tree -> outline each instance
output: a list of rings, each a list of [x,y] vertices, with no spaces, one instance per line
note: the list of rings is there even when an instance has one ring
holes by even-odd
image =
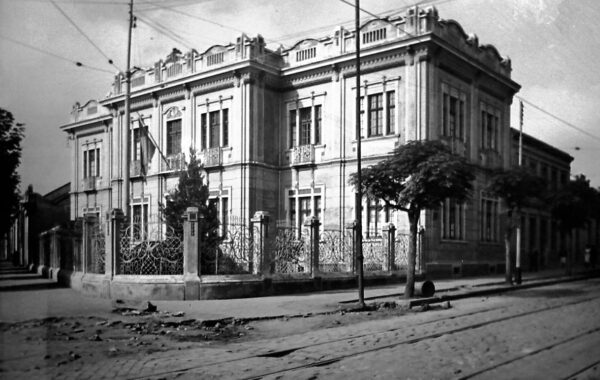
[[[567,239],[567,243],[564,248],[566,251],[566,268],[567,274],[571,274],[572,268],[572,253],[568,248],[568,242],[572,241],[572,230],[584,227],[589,220],[595,216],[594,214],[598,207],[598,198],[596,190],[591,188],[589,182],[584,175],[578,175],[557,192],[551,198],[551,205],[552,216],[557,220],[561,232]]]
[[[219,235],[219,224],[217,208],[215,203],[209,202],[209,193],[208,186],[204,184],[204,180],[202,174],[202,166],[196,157],[196,152],[190,148],[190,159],[186,169],[180,171],[177,188],[169,192],[168,198],[166,204],[160,204],[162,218],[168,227],[172,228],[175,235],[179,236],[183,236],[183,215],[188,207],[197,207],[198,209],[200,235],[199,249],[202,253],[201,258],[201,270],[206,273],[210,271],[210,267],[215,267],[215,260],[216,248],[222,239]]]
[[[408,257],[407,279],[404,296],[408,299],[414,295],[414,283],[419,216],[423,210],[437,209],[445,199],[450,198],[462,203],[469,197],[474,177],[471,167],[464,158],[453,154],[447,146],[438,141],[411,141],[394,150],[390,157],[372,166],[362,170],[362,192],[368,197],[382,200],[389,207],[406,212],[408,217],[410,234]],[[349,182],[357,188],[357,173],[353,173]]]
[[[19,190],[20,177],[16,171],[20,163],[21,153],[21,142],[24,136],[24,128],[23,124],[15,123],[13,116],[9,111],[0,108],[0,183],[3,183],[0,187],[0,226],[0,235],[7,233],[10,228],[15,215],[17,213],[20,199]]]
[[[543,202],[546,185],[543,179],[522,168],[514,168],[506,170],[502,169],[498,170],[493,174],[491,182],[488,188],[491,193],[502,199],[506,206],[507,212],[507,218],[504,235],[505,245],[505,278],[507,283],[512,283],[512,263],[510,249],[510,242],[512,234],[517,225],[521,210],[527,206],[536,206]]]

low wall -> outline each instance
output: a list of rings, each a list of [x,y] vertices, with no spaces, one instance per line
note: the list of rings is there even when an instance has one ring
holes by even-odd
[[[68,286],[88,296],[117,299],[132,300],[145,300],[228,299],[304,293],[321,291],[357,288],[357,276],[352,274],[325,274],[319,277],[312,277],[304,275],[269,277],[246,275],[216,276],[204,276],[198,279],[198,291],[196,296],[186,298],[186,285],[183,276],[134,276],[118,275],[110,279],[104,275],[76,272],[54,271],[50,268],[49,273],[57,273],[51,277],[60,283]],[[405,283],[405,276],[402,272],[394,273],[366,273],[364,279],[365,286],[373,286]],[[421,276],[416,276],[419,281]]]

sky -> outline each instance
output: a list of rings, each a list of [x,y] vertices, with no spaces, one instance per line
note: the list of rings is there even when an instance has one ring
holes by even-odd
[[[126,67],[128,12],[127,0],[22,0],[0,0],[0,106],[12,112],[16,120],[27,125],[20,170],[22,191],[31,183],[36,191],[43,194],[69,182],[71,165],[67,136],[58,127],[67,123],[74,103],[103,98],[110,90],[115,74]],[[517,95],[526,100],[523,131],[573,155],[572,174],[585,174],[595,188],[600,186],[600,74],[600,55],[600,0],[438,0],[421,2],[422,6],[434,5],[442,19],[454,19],[460,23],[467,34],[477,34],[480,44],[490,44],[512,60],[512,78],[523,87]],[[354,8],[340,0],[134,0],[134,14],[138,16],[132,39],[132,66],[149,67],[176,47],[184,52],[194,48],[201,53],[215,44],[227,45],[243,32],[251,36],[261,33],[270,48],[289,47],[305,37],[318,37],[331,35],[336,25],[343,24],[353,27]],[[415,4],[419,0],[361,0],[361,8],[378,15],[385,15]],[[518,100],[514,99],[511,126],[518,127]]]

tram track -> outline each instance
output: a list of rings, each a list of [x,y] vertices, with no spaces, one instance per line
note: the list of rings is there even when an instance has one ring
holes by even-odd
[[[460,327],[448,329],[414,338],[406,339],[365,349],[361,349],[348,353],[300,364],[248,376],[242,379],[259,379],[266,376],[276,375],[313,367],[326,366],[345,359],[404,345],[411,344],[438,338],[444,335],[455,334],[472,329],[480,328],[485,326],[552,310],[584,303],[598,299],[597,295],[590,297],[586,297],[564,303],[557,304],[500,317],[493,318],[477,323],[469,323]],[[300,350],[308,350],[312,348],[345,341],[349,343],[354,340],[367,337],[371,338],[375,335],[380,335],[397,331],[406,330],[406,326],[393,328],[338,338],[300,346],[240,357],[233,359],[201,364],[153,374],[151,377],[160,377],[188,372],[230,363],[240,363],[246,360],[261,358],[281,358]],[[465,318],[471,316],[504,309],[510,309],[510,305],[483,309],[457,315],[422,322],[410,326],[414,327],[438,323],[449,320]],[[146,376],[133,378],[148,378]],[[500,366],[505,364],[499,363]],[[554,344],[562,344],[558,342]]]

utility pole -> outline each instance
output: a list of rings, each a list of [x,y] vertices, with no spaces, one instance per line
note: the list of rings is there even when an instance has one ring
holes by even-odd
[[[360,100],[361,92],[360,59],[360,22],[359,18],[360,14],[360,0],[355,0],[355,34],[356,56],[356,116],[357,160],[357,188],[355,196],[356,237],[356,261],[358,273],[358,288],[359,308],[365,307],[364,298],[364,284],[363,261],[362,236],[362,189],[361,160],[361,122],[360,118],[361,112],[361,104]]]
[[[127,54],[125,78],[126,80],[125,106],[125,111],[123,127],[125,131],[125,151],[123,183],[124,211],[125,215],[130,216],[130,178],[131,144],[130,96],[131,92],[131,45],[133,24],[134,20],[133,11],[133,0],[130,0],[129,5],[129,22],[128,35]],[[132,221],[128,218],[130,223]]]
[[[522,284],[521,259],[521,216],[518,212],[517,217],[519,218],[516,224],[516,247],[515,280],[516,284]],[[519,103],[520,109],[520,120],[519,139],[518,162],[519,167],[523,166],[522,165],[522,146],[523,120],[524,108],[523,103],[520,99]]]

